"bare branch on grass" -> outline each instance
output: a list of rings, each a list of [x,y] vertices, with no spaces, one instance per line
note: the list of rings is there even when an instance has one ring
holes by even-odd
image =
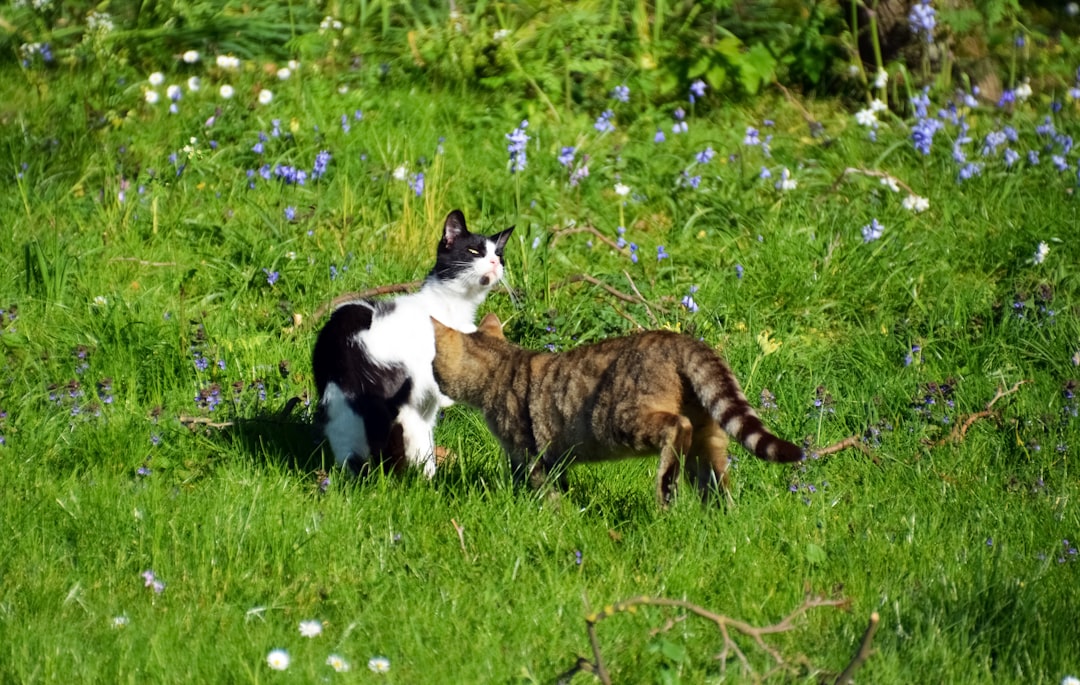
[[[861,168],[849,167],[844,169],[829,190],[830,194],[836,191],[847,176],[855,174],[879,178],[890,181],[902,188],[912,195],[919,196],[909,185],[898,178],[886,172]]]
[[[935,447],[948,443],[957,443],[963,440],[969,428],[979,420],[996,416],[997,412],[993,410],[994,404],[999,400],[1018,391],[1021,385],[1033,382],[1029,379],[1025,379],[1017,382],[1007,390],[1002,387],[998,388],[994,396],[985,406],[983,410],[970,414],[957,423],[949,435],[933,444]]]
[[[410,282],[387,285],[356,292],[345,293],[336,297],[330,302],[319,307],[311,317],[312,322],[320,320],[329,312],[346,303],[367,299],[383,295],[405,293],[418,289],[422,285],[422,281],[414,281]]]
[[[866,631],[865,631],[858,650],[849,664],[836,680],[836,685],[846,685],[852,681],[855,673],[869,657],[872,651],[871,644],[879,623],[879,613],[873,612],[870,617]]]
[[[573,226],[556,231],[553,235],[550,244],[552,247],[563,237],[574,234],[587,233],[596,237],[597,239],[606,244],[616,251],[622,253],[622,249],[617,242],[606,236],[593,226]]]
[[[640,596],[612,604],[597,612],[591,612],[585,617],[588,636],[593,656],[592,661],[580,656],[573,667],[559,677],[559,682],[564,682],[571,676],[580,672],[593,673],[604,685],[610,685],[611,679],[604,662],[596,632],[596,625],[605,619],[620,613],[633,612],[640,606],[662,606],[679,608],[712,622],[716,625],[723,639],[722,650],[715,656],[721,663],[721,673],[726,672],[726,663],[729,655],[733,654],[739,661],[745,673],[753,674],[753,670],[746,656],[732,637],[733,632],[750,638],[775,661],[777,669],[790,668],[793,664],[785,659],[779,652],[764,641],[765,636],[795,629],[794,620],[814,607],[828,607],[847,608],[850,603],[848,599],[828,599],[818,596],[807,596],[802,603],[779,622],[771,625],[757,626],[713,612],[689,601],[683,600]],[[675,621],[669,620],[665,625],[669,627],[674,625]]]

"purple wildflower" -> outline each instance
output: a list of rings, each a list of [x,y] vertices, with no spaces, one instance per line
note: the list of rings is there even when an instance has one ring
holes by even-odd
[[[612,121],[614,113],[611,109],[606,110],[599,116],[594,124],[594,129],[602,133],[610,132],[616,129]]]
[[[884,226],[880,224],[876,218],[873,218],[871,223],[863,227],[862,228],[862,234],[865,244],[879,239],[883,234]]]
[[[272,286],[278,281],[279,277],[279,271],[272,271],[266,267],[262,269],[266,277],[267,283]]]
[[[659,245],[657,248],[657,259],[658,261],[671,257],[666,251],[664,245]]]
[[[317,179],[324,175],[328,164],[331,158],[331,154],[325,150],[321,150],[316,156],[311,174],[312,179]]]
[[[527,163],[527,144],[530,137],[524,132],[528,125],[528,120],[523,120],[519,126],[505,136],[509,143],[507,147],[509,155],[509,163],[511,173],[515,173],[525,170]]]
[[[928,44],[933,42],[933,35],[936,24],[936,11],[931,5],[929,0],[924,0],[913,5],[908,16],[909,25],[912,31],[916,36],[924,39]]]
[[[284,215],[287,221],[291,221],[295,220],[296,210],[294,206],[287,206],[284,210]]]
[[[743,144],[749,146],[755,146],[760,144],[761,142],[758,129],[747,126],[744,137]]]
[[[715,155],[714,150],[709,146],[704,150],[700,152],[696,155],[696,160],[699,164],[703,164],[707,163],[713,159]]]
[[[740,264],[736,264],[735,267],[736,275],[737,279],[742,279],[744,274],[744,267]]]
[[[704,97],[707,86],[704,81],[700,79],[696,79],[689,87],[689,101],[692,105],[696,100],[696,98]]]
[[[408,185],[418,197],[422,195],[424,188],[424,173],[421,171],[413,176]]]
[[[662,130],[658,128],[654,136],[654,143],[660,143],[665,142],[666,138]]]
[[[624,103],[629,102],[630,92],[629,86],[624,85],[619,85],[614,88],[611,95],[612,98]]]
[[[558,157],[559,164],[569,168],[573,164],[576,148],[572,146],[563,146]]]

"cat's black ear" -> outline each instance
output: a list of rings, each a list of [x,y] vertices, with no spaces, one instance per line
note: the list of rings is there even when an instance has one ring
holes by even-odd
[[[490,238],[495,244],[497,254],[501,255],[510,236],[514,230],[515,226],[512,226],[490,237]]]
[[[442,246],[449,249],[459,237],[469,234],[463,213],[459,210],[455,209],[448,214],[444,224],[444,230],[442,242]]]

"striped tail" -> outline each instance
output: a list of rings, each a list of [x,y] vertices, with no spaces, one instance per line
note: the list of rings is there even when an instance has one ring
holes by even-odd
[[[744,447],[760,459],[773,462],[793,462],[803,460],[805,456],[801,448],[772,434],[762,423],[742,392],[739,383],[726,363],[714,352],[702,343],[694,346],[688,353],[683,371],[701,402],[725,432],[737,439]]]

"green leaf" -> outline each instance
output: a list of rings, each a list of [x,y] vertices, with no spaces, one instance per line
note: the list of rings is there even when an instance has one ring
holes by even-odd
[[[808,562],[814,565],[820,564],[826,561],[827,556],[823,548],[814,543],[807,543],[805,550],[805,557]]]

